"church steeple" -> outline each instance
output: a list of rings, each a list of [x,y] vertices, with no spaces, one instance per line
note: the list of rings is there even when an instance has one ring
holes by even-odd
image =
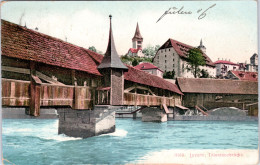
[[[202,40],[201,38],[200,45],[198,47],[202,52],[206,53],[206,47],[203,45]]]
[[[132,40],[138,39],[142,39],[143,41],[143,39],[140,32],[138,23],[137,22],[136,30],[134,36]]]
[[[142,46],[143,38],[140,32],[138,22],[136,28],[136,29],[133,39],[132,37],[133,48],[138,49],[142,49]]]
[[[113,68],[115,68],[127,70],[129,69],[124,65],[120,59],[115,47],[115,45],[112,30],[112,17],[113,16],[109,15],[110,19],[110,24],[109,37],[108,44],[106,52],[102,61],[98,67],[98,69]]]

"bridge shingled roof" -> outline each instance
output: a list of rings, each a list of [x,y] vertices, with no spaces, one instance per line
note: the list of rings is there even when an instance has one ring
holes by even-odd
[[[3,20],[1,20],[2,31],[1,35],[1,39],[2,55],[10,57],[33,61],[66,68],[78,70],[88,72],[88,73],[101,76],[101,75],[97,69],[97,65],[89,54],[89,53],[94,54],[88,50],[53,37],[46,35],[10,22]]]
[[[104,56],[87,49],[80,47],[64,41],[30,29],[21,26],[4,20],[1,20],[2,35],[1,40],[2,56],[4,56],[43,63],[55,66],[83,71],[95,75],[102,76],[96,67],[102,62]],[[157,76],[152,75],[143,71],[127,66],[129,70],[126,72],[124,74],[126,80],[150,86],[164,89],[175,92],[181,94],[182,93],[175,84],[173,84]]]
[[[258,82],[256,81],[243,81],[239,80],[221,79],[198,78],[197,78],[177,78],[177,82],[176,82],[183,93],[204,93],[225,94],[258,94]]]

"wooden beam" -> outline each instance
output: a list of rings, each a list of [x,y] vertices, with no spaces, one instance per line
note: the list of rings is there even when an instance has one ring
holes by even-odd
[[[77,86],[76,73],[75,69],[74,71],[73,69],[71,72],[72,85],[73,85]]]
[[[165,110],[166,114],[169,114],[170,113],[167,106],[165,105],[167,104],[163,104],[164,112]]]
[[[36,63],[32,61],[30,61],[30,72],[31,76],[30,91],[30,99],[29,114],[33,116],[39,116],[40,114],[40,98],[41,86],[39,84],[41,83],[40,79],[36,76]]]
[[[127,93],[134,89],[136,90],[137,89],[146,90],[150,92],[153,96],[156,96],[149,88],[140,86],[138,85],[134,86],[128,88],[124,90],[124,92],[128,92]]]
[[[196,105],[195,108],[202,112],[202,113],[207,116],[210,115],[201,109]]]
[[[132,86],[128,88],[123,91],[127,93],[129,92],[134,89],[135,89],[135,86]]]
[[[13,72],[18,73],[25,74],[29,74],[31,73],[30,69],[22,68],[13,67],[7,66],[2,66],[2,70],[5,71]],[[64,85],[64,84],[49,77],[38,71],[36,71],[36,76],[52,84],[55,84]]]
[[[50,77],[49,77],[46,75],[38,71],[36,71],[36,76],[37,76],[42,79],[52,84],[62,85],[66,85],[58,81],[53,79]]]
[[[1,67],[3,71],[6,71],[19,73],[26,74],[30,74],[30,69],[22,68],[13,67],[7,66],[3,66]]]

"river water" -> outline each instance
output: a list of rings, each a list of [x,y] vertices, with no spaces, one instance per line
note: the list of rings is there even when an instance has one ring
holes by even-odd
[[[113,133],[85,139],[68,137],[64,135],[58,135],[58,120],[54,119],[3,119],[3,156],[7,165],[10,162],[17,165],[40,165],[81,164],[117,164],[136,163],[151,153],[174,149],[258,149],[258,122],[212,121],[171,121],[160,123],[143,122],[139,119],[135,120],[131,119],[120,119],[116,118],[116,132]]]

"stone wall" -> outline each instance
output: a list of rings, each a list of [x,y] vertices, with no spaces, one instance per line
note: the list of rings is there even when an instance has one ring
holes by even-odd
[[[59,117],[59,128],[58,133],[73,137],[80,137],[85,138],[100,135],[100,134],[111,133],[115,131],[115,110],[113,107],[109,106],[97,106],[92,110],[73,110],[69,108],[60,108],[58,109]]]
[[[163,109],[152,107],[149,107],[145,108],[141,110],[142,116],[142,121],[145,122],[163,122],[167,121],[167,115],[164,111]]]

